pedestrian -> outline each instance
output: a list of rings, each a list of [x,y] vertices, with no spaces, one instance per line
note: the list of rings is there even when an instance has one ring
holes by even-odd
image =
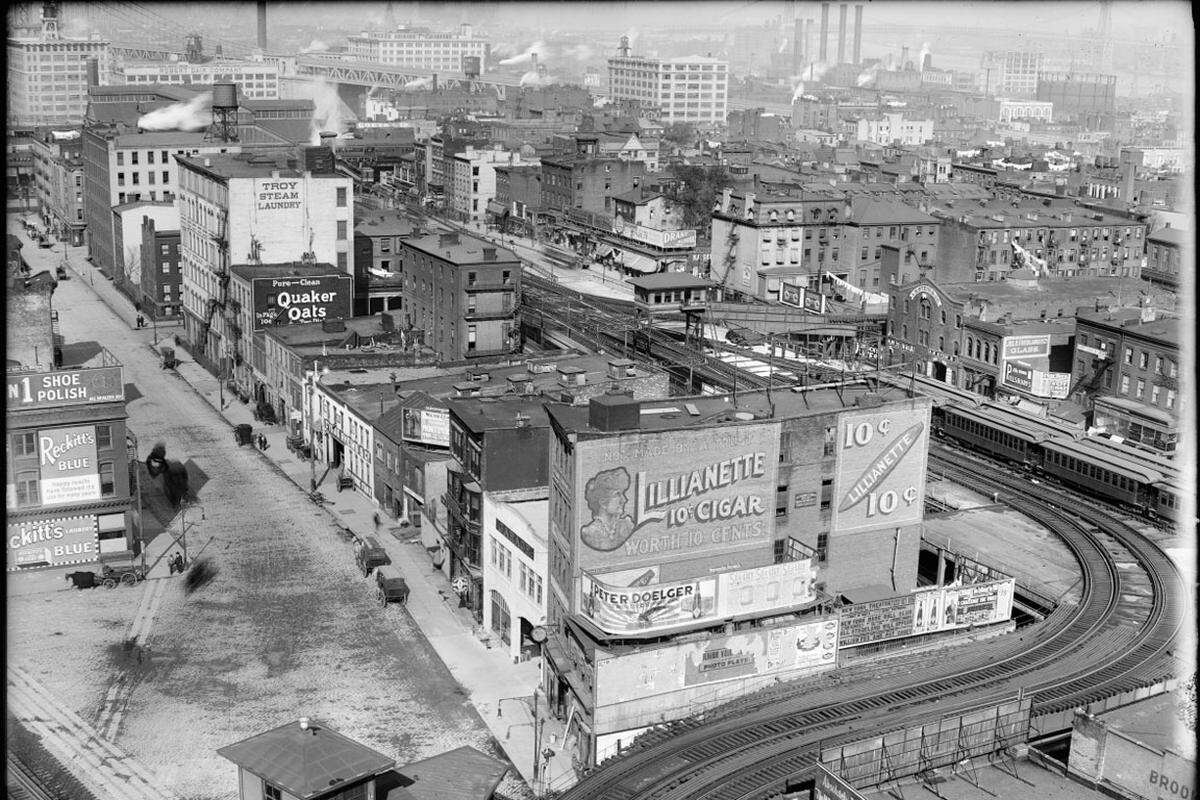
[[[183,574],[185,570],[185,564],[184,559],[181,553],[177,553],[175,557],[176,569],[177,573]]]
[[[376,530],[378,530],[381,524],[381,519],[379,513],[375,512],[373,516],[373,520]]]
[[[176,573],[177,569],[177,562],[178,552],[169,556],[168,561],[169,572],[172,576]]]

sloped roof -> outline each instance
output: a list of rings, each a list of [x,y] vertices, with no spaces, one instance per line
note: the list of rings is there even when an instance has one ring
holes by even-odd
[[[396,761],[368,747],[348,738],[319,722],[310,721],[306,729],[302,729],[298,720],[217,750],[218,754],[302,800],[333,791],[339,787],[393,768]]]
[[[400,786],[389,791],[386,800],[489,800],[509,768],[508,764],[493,758],[472,747],[464,746],[406,766],[396,771],[403,777]]]
[[[864,197],[854,201],[851,222],[858,225],[907,224],[936,224],[939,220],[915,208],[903,203]]]

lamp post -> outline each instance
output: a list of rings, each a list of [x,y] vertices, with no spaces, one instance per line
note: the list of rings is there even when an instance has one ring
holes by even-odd
[[[188,564],[188,552],[186,536],[187,534],[186,511],[192,507],[199,507],[201,512],[201,519],[205,520],[206,516],[203,504],[196,501],[191,501],[185,498],[181,503],[181,514],[180,537],[179,542],[182,548],[183,553],[184,563]]]

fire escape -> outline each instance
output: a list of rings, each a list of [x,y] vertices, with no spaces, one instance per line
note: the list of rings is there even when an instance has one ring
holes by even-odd
[[[207,342],[207,338],[218,309],[225,309],[228,302],[228,289],[230,278],[227,236],[227,216],[223,212],[218,216],[216,228],[208,233],[218,252],[217,263],[213,272],[217,279],[217,288],[216,295],[205,302],[205,317],[201,324],[200,337],[201,343]],[[214,355],[220,368],[221,353],[218,353]]]

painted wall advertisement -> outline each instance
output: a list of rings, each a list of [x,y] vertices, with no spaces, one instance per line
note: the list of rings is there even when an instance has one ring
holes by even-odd
[[[864,796],[846,781],[833,773],[823,765],[818,765],[815,775],[815,783],[813,793],[813,800],[864,800]]]
[[[841,647],[849,647],[903,637],[1007,621],[1011,618],[1015,580],[1007,579],[958,586],[954,585],[919,589],[907,595],[852,605],[841,609]]]
[[[710,577],[675,583],[651,584],[617,585],[604,582],[583,572],[582,613],[603,630],[610,633],[649,632],[716,618],[716,578]]]
[[[1005,360],[1011,359],[1043,357],[1048,356],[1050,351],[1051,339],[1050,334],[1041,334],[1039,335],[1031,335],[1009,336],[1003,337],[1001,345],[1001,358]]]
[[[1039,397],[1064,399],[1070,390],[1071,373],[1048,372],[1037,369],[1022,361],[1004,362],[1004,384]]]
[[[9,409],[30,409],[125,401],[122,367],[118,366],[92,368],[30,373],[8,373],[7,378],[7,401]]]
[[[811,559],[806,558],[750,569],[722,573],[717,576],[717,603],[719,616],[723,618],[756,613],[811,603],[817,598],[815,589],[817,571]]]
[[[831,532],[841,533],[914,524],[922,521],[930,411],[927,405],[919,408],[857,411],[840,414],[837,436],[837,459]]]
[[[1031,392],[1033,388],[1034,370],[1028,365],[1018,361],[1010,362],[1005,361],[1003,383],[1023,391]]]
[[[730,680],[787,673],[809,673],[832,668],[835,664],[838,645],[838,620],[833,617],[822,617],[809,621],[791,625],[715,637],[598,660],[596,664],[596,706],[603,706]]]
[[[40,497],[43,505],[58,505],[98,499],[102,496],[98,470],[95,426],[76,426],[72,427],[38,431],[38,449],[41,479],[40,484]]]
[[[820,314],[825,312],[825,296],[817,292],[811,292],[805,287],[781,281],[779,303],[803,309],[812,313]]]
[[[758,550],[763,559],[770,557],[774,528],[774,504],[778,458],[779,423],[734,425],[714,430],[685,430],[580,441],[577,445],[575,544],[580,569],[597,575],[653,564],[677,564],[690,558],[711,557]]]
[[[29,568],[54,567],[79,563],[95,562],[99,557],[96,515],[84,516],[32,520],[7,524],[7,549],[6,570],[13,571]]]
[[[255,278],[252,282],[254,325],[256,331],[272,326],[335,319],[349,318],[352,314],[353,280],[349,275],[293,276],[274,278]]]
[[[402,413],[402,438],[407,441],[412,441],[435,446],[449,447],[449,421],[447,408],[405,408]]]

